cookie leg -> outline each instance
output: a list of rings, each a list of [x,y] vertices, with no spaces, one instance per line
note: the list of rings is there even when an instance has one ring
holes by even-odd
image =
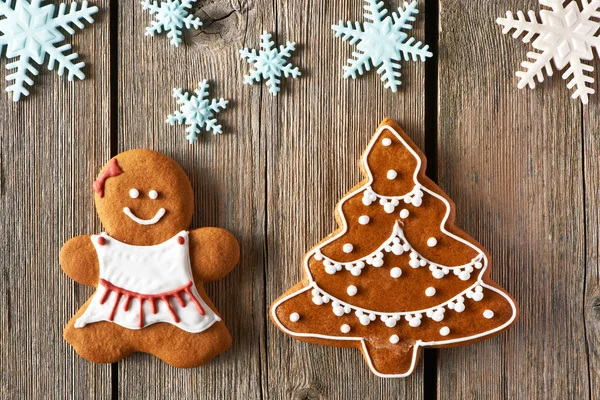
[[[417,344],[413,345],[406,344],[404,345],[398,344],[391,346],[383,340],[375,342],[369,340],[365,340],[362,349],[363,355],[372,371],[377,375],[383,377],[402,377],[410,375],[413,371],[418,362],[421,350]]]
[[[98,322],[89,324],[82,328],[76,328],[74,323],[79,313],[69,321],[63,332],[63,337],[76,351],[82,357],[93,362],[102,363],[109,363],[116,362],[121,360],[135,350],[128,339],[129,330],[111,322]]]
[[[155,324],[144,329],[144,336],[139,338],[140,340],[136,342],[136,351],[149,353],[178,368],[190,368],[205,364],[219,354],[227,350],[232,345],[232,338],[223,321],[218,321],[205,331],[197,333],[190,333],[180,329],[173,325],[164,323]]]

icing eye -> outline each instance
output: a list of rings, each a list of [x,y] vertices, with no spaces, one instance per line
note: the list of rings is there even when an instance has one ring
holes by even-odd
[[[155,190],[151,190],[148,194],[148,196],[152,199],[156,199],[158,196],[158,192]]]
[[[129,191],[129,193],[130,197],[134,199],[139,197],[139,191],[137,189],[133,188]]]

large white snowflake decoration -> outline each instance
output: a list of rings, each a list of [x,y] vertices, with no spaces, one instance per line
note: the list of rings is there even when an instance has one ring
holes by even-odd
[[[206,79],[199,83],[199,89],[195,90],[195,96],[191,96],[187,91],[184,95],[179,87],[173,90],[173,97],[177,99],[177,104],[181,105],[180,111],[175,111],[174,114],[168,116],[166,122],[172,126],[176,123],[180,125],[184,123],[189,126],[185,130],[188,134],[186,137],[190,143],[197,141],[197,136],[201,133],[203,127],[208,132],[212,131],[214,135],[222,133],[222,129],[221,125],[217,125],[217,121],[214,115],[226,107],[229,101],[222,98],[209,100],[207,99],[209,86]]]
[[[525,44],[536,36],[532,46],[539,52],[528,52],[527,57],[532,61],[525,61],[521,64],[526,70],[516,72],[516,76],[520,78],[517,86],[521,89],[527,85],[531,88],[535,88],[536,80],[543,82],[544,78],[543,71],[549,76],[554,75],[550,61],[553,60],[556,68],[560,70],[569,65],[562,78],[571,80],[566,84],[569,89],[575,88],[572,97],[579,98],[583,104],[588,104],[588,95],[595,92],[590,86],[595,80],[585,73],[593,71],[593,67],[581,61],[591,61],[594,57],[592,47],[600,54],[600,39],[596,34],[600,26],[596,21],[600,16],[600,0],[582,0],[582,10],[574,0],[563,6],[564,0],[539,0],[540,4],[549,8],[540,10],[541,24],[532,10],[528,12],[529,21],[522,11],[518,11],[516,20],[509,10],[506,14],[506,18],[499,18],[495,21],[504,27],[502,33],[507,34],[514,29],[513,37],[518,38],[522,33],[526,33],[522,39]]]
[[[161,33],[163,30],[167,31],[167,37],[171,39],[171,44],[178,48],[182,41],[181,37],[183,27],[189,29],[193,28],[198,29],[202,24],[199,18],[188,13],[192,7],[192,3],[196,0],[168,0],[160,2],[146,0],[142,2],[144,10],[148,10],[151,15],[155,15],[155,21],[152,21],[151,26],[146,28],[146,36],[153,36],[157,33]]]
[[[78,3],[72,3],[67,11],[66,5],[61,3],[55,16],[55,4],[44,5],[45,0],[0,0],[0,17],[4,17],[0,22],[0,57],[7,46],[6,58],[17,58],[17,60],[6,65],[6,70],[16,70],[5,78],[9,81],[14,81],[7,87],[6,92],[12,92],[13,101],[19,101],[22,95],[29,96],[29,91],[26,86],[33,86],[33,79],[27,74],[38,75],[38,70],[30,61],[42,65],[48,55],[48,69],[52,70],[56,67],[58,75],[62,76],[66,69],[69,82],[75,78],[84,79],[85,75],[82,71],[85,64],[81,62],[75,63],[78,53],[66,53],[72,48],[68,43],[55,48],[55,44],[65,40],[64,31],[70,35],[74,35],[75,31],[71,25],[83,30],[84,26],[83,20],[93,23],[92,15],[98,12],[97,6],[89,7],[87,1],[83,1],[78,10]]]
[[[352,46],[360,41],[356,47],[357,51],[352,53],[353,58],[348,60],[348,65],[343,67],[344,77],[356,79],[357,74],[362,75],[366,71],[370,71],[370,62],[375,67],[379,67],[376,72],[381,75],[381,80],[385,82],[385,88],[389,88],[395,93],[401,83],[399,70],[401,66],[399,62],[402,58],[407,62],[411,57],[413,61],[419,60],[424,61],[433,54],[428,51],[428,45],[423,45],[420,41],[416,43],[414,38],[402,31],[413,29],[410,23],[415,21],[414,15],[418,13],[417,1],[404,2],[404,8],[400,7],[389,15],[382,1],[366,0],[364,18],[372,22],[364,22],[364,31],[359,22],[354,22],[354,28],[350,20],[345,24],[341,19],[338,25],[332,25],[336,37],[342,36],[343,41],[349,41]]]
[[[286,46],[282,46],[273,48],[274,42],[270,41],[272,35],[266,32],[262,32],[260,45],[261,49],[257,54],[256,48],[249,51],[248,48],[241,49],[240,54],[242,59],[246,59],[249,64],[254,64],[255,69],[251,69],[250,74],[244,77],[244,84],[252,84],[261,80],[265,80],[270,93],[275,97],[280,90],[279,85],[282,72],[286,78],[290,76],[295,79],[301,75],[298,68],[287,62],[286,58],[291,57],[291,52],[295,50],[295,42],[287,42]]]

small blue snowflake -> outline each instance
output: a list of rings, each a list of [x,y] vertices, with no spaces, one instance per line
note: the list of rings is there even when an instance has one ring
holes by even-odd
[[[301,75],[298,67],[294,67],[291,63],[286,64],[286,58],[291,57],[291,52],[295,50],[295,42],[287,42],[286,46],[280,46],[279,50],[275,47],[273,49],[274,42],[270,41],[272,35],[266,32],[262,32],[260,45],[261,49],[257,54],[256,48],[249,51],[247,47],[239,51],[242,59],[246,59],[249,64],[254,64],[255,69],[251,69],[250,74],[244,77],[244,84],[252,84],[261,80],[265,80],[270,93],[275,97],[280,90],[279,85],[282,72],[286,78],[291,76],[295,79]]]
[[[173,90],[173,97],[177,99],[177,104],[181,105],[180,111],[175,111],[174,114],[168,116],[166,122],[172,126],[176,123],[180,125],[184,123],[189,126],[186,129],[187,134],[186,138],[191,143],[197,141],[197,137],[201,132],[203,127],[208,132],[212,131],[213,135],[222,134],[222,129],[221,125],[217,125],[217,119],[212,117],[226,107],[229,101],[222,98],[209,100],[207,99],[209,86],[206,79],[199,83],[199,89],[195,90],[195,96],[191,96],[187,91],[184,95],[179,87]]]
[[[360,41],[356,47],[358,51],[352,53],[354,58],[348,60],[348,66],[344,66],[344,78],[356,78],[356,74],[362,75],[366,71],[370,70],[370,62],[375,67],[379,67],[376,72],[381,75],[381,80],[385,82],[385,88],[390,88],[394,93],[401,84],[399,70],[401,65],[397,62],[404,58],[407,62],[411,56],[413,61],[425,61],[426,57],[431,57],[432,53],[428,51],[428,46],[419,41],[414,45],[415,39],[401,31],[413,29],[410,23],[415,21],[414,15],[418,13],[417,6],[417,1],[404,2],[404,9],[400,6],[397,12],[392,12],[389,16],[382,1],[366,0],[364,18],[372,22],[364,22],[364,31],[359,22],[354,22],[354,28],[349,20],[346,24],[341,20],[338,25],[332,25],[336,37],[342,36],[344,41],[349,41],[352,46]]]
[[[153,36],[157,33],[161,33],[163,30],[167,31],[167,37],[171,39],[171,44],[178,48],[182,41],[181,37],[183,25],[188,29],[194,28],[198,29],[202,24],[199,18],[196,18],[188,12],[192,7],[192,3],[196,0],[168,0],[161,2],[145,0],[142,3],[144,10],[149,10],[150,14],[155,16],[156,21],[152,21],[151,26],[146,28],[146,36]]]

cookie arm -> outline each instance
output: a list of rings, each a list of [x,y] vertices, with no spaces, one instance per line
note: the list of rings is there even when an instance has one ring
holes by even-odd
[[[190,244],[190,256],[192,269],[194,273],[194,278],[203,282],[208,282],[220,279],[229,273],[237,263],[239,259],[240,251],[238,242],[232,234],[226,230],[218,228],[201,228],[189,232]]]
[[[64,273],[77,282],[83,284],[91,286],[96,286],[99,279],[99,264],[97,254],[91,239],[91,235],[84,235],[75,237],[66,242],[61,249],[59,258],[61,267]]]

